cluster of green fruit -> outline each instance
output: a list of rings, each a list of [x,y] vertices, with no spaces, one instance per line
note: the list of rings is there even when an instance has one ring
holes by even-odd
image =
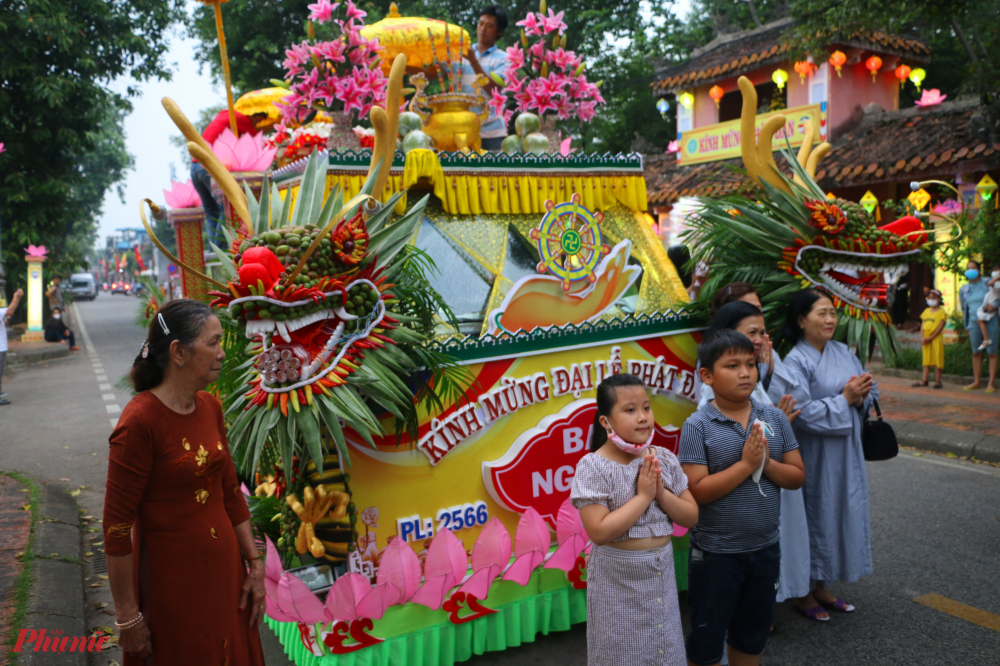
[[[241,254],[251,247],[265,247],[271,250],[286,269],[281,275],[281,279],[285,280],[299,262],[301,256],[315,239],[319,237],[321,230],[311,223],[304,226],[288,227],[264,232],[244,240],[239,248]],[[307,287],[317,286],[320,277],[334,275],[347,269],[336,261],[331,239],[329,235],[321,240],[319,245],[295,280],[295,284]]]
[[[846,216],[847,223],[843,232],[849,236],[858,236],[863,232],[874,226],[874,221],[871,215],[858,203],[838,198],[831,202],[840,208]]]
[[[548,137],[540,132],[541,126],[541,119],[535,113],[521,113],[515,121],[515,128],[516,134],[506,137],[501,144],[501,149],[507,156],[521,153],[544,154],[550,151],[551,145]]]
[[[373,311],[381,296],[380,292],[369,284],[364,282],[357,282],[349,287],[346,302],[343,307],[347,313],[356,317],[362,318],[366,317]]]
[[[292,307],[283,307],[264,301],[248,301],[232,304],[229,309],[232,317],[237,318],[242,317],[247,320],[272,319],[279,321],[294,320],[327,308],[334,308],[339,306],[339,296],[334,296],[328,304],[327,298],[321,298],[315,303],[311,302],[304,305]]]

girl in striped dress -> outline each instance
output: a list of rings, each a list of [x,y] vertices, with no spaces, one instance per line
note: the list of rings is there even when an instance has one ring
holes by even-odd
[[[687,479],[674,454],[660,447],[652,447],[654,419],[645,386],[635,375],[619,374],[607,378],[597,387],[597,412],[591,438],[591,452],[580,460],[573,480],[571,499],[594,546],[588,566],[587,611],[588,666],[685,666],[686,662],[674,570],[674,560],[670,539],[674,522],[689,528],[698,521],[698,507],[687,486]]]

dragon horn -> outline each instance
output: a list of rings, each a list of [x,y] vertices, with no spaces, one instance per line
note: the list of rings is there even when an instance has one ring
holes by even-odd
[[[780,115],[770,118],[761,129],[759,144],[755,141],[755,124],[757,100],[757,93],[752,83],[745,77],[741,76],[738,81],[743,100],[741,116],[741,154],[747,171],[751,178],[760,184],[766,182],[778,189],[791,194],[790,188],[777,171],[777,166],[773,159],[772,140],[773,134],[785,124],[785,115]]]
[[[808,159],[812,149],[812,145],[815,135],[815,129],[811,121],[807,120],[803,122],[804,134],[804,138],[797,155],[797,161],[803,169],[807,168]],[[793,181],[805,188],[805,184],[796,172],[793,176]]]
[[[209,145],[171,98],[165,97],[160,101],[170,117],[181,132],[189,140],[188,147],[189,153],[202,164],[211,175],[232,205],[237,215],[247,224],[251,223],[245,195],[237,182],[220,162]]]
[[[377,200],[382,198],[382,193],[389,176],[396,145],[402,84],[406,66],[406,56],[399,53],[393,62],[388,79],[385,108],[373,106],[370,112],[370,120],[375,132],[374,146],[368,176],[377,168],[380,168],[371,194]]]
[[[161,252],[175,264],[192,274],[199,277],[223,290],[228,290],[228,285],[213,279],[189,266],[176,257],[160,242],[146,218],[143,203],[148,204],[154,219],[164,219],[166,216],[166,211],[161,207],[150,199],[146,198],[141,201],[139,209],[141,220],[151,240]]]
[[[824,142],[816,147],[810,154],[806,164],[804,165],[807,173],[811,178],[815,179],[816,170],[819,162],[824,156],[830,152],[831,148],[831,144]]]

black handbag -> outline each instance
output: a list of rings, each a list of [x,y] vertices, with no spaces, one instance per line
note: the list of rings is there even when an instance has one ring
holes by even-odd
[[[868,461],[879,461],[891,459],[897,456],[899,450],[896,435],[891,425],[883,421],[880,409],[877,400],[873,400],[873,404],[876,414],[876,420],[870,420],[870,415],[866,413],[863,424],[862,442],[864,458]]]

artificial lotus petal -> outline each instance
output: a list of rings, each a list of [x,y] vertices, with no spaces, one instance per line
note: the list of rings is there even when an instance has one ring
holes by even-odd
[[[271,539],[265,535],[266,550],[265,569],[265,579],[270,579],[276,583],[280,578],[282,574],[282,568],[279,554]]]
[[[262,132],[255,135],[246,133],[238,138],[226,127],[212,146],[213,151],[227,170],[234,172],[264,171],[269,168],[277,151],[277,147],[268,148],[264,146],[264,138]]]
[[[570,537],[574,535],[583,535],[585,538],[585,530],[581,520],[579,510],[572,505],[570,498],[567,498],[561,505],[557,514],[556,521],[556,528],[557,542],[561,545]]]
[[[445,599],[448,593],[456,585],[456,579],[449,573],[426,579],[424,583],[410,599],[410,603],[417,603],[425,606],[433,610],[439,610]]]
[[[561,141],[560,146],[560,154],[563,156],[568,156],[577,149],[571,148],[572,137],[569,137]]]
[[[510,535],[498,518],[494,517],[484,526],[472,550],[472,569],[476,571],[494,565],[498,566],[502,569],[509,564],[512,549]]]
[[[586,538],[578,534],[571,534],[562,542],[545,564],[544,568],[552,568],[567,571],[571,570],[575,565],[577,557],[587,544]]]
[[[296,618],[286,614],[281,609],[277,601],[278,585],[277,581],[265,579],[265,614],[273,620],[281,622],[297,622]]]
[[[463,580],[468,569],[468,558],[463,543],[449,530],[444,530],[436,535],[432,540],[424,564],[424,573],[426,578],[430,578],[445,575],[451,575],[455,581]]]
[[[323,605],[311,590],[297,577],[286,572],[282,575],[277,587],[277,602],[281,611],[299,621],[311,624],[327,622],[331,619]]]
[[[531,551],[519,556],[503,575],[502,580],[515,582],[522,586],[527,585],[534,570],[544,559],[544,554],[537,551]]]
[[[325,607],[330,616],[336,620],[342,620],[349,623],[359,617],[357,610],[358,605],[371,590],[371,586],[367,578],[357,573],[347,573],[336,580],[329,592],[325,603]]]
[[[393,583],[380,583],[372,588],[357,605],[357,613],[360,618],[381,619],[388,607],[396,604],[403,603],[403,591]]]
[[[171,190],[163,190],[164,195],[167,206],[172,209],[193,208],[202,207],[202,202],[190,179],[183,183],[177,182],[171,182]]]
[[[548,552],[551,542],[551,534],[548,526],[538,512],[532,507],[528,507],[519,520],[514,541],[514,552],[518,557],[533,551],[539,552],[543,555]]]
[[[48,251],[44,245],[40,246],[29,244],[26,250],[27,256],[40,257],[44,257]]]
[[[459,588],[459,591],[473,596],[478,599],[484,599],[488,596],[491,585],[496,578],[502,571],[502,567],[496,564],[492,564],[478,570]]]
[[[393,585],[401,591],[402,595],[401,602],[409,601],[419,588],[421,580],[421,572],[419,559],[411,547],[402,540],[397,538],[392,540],[380,558],[377,580],[378,584],[388,583]]]

